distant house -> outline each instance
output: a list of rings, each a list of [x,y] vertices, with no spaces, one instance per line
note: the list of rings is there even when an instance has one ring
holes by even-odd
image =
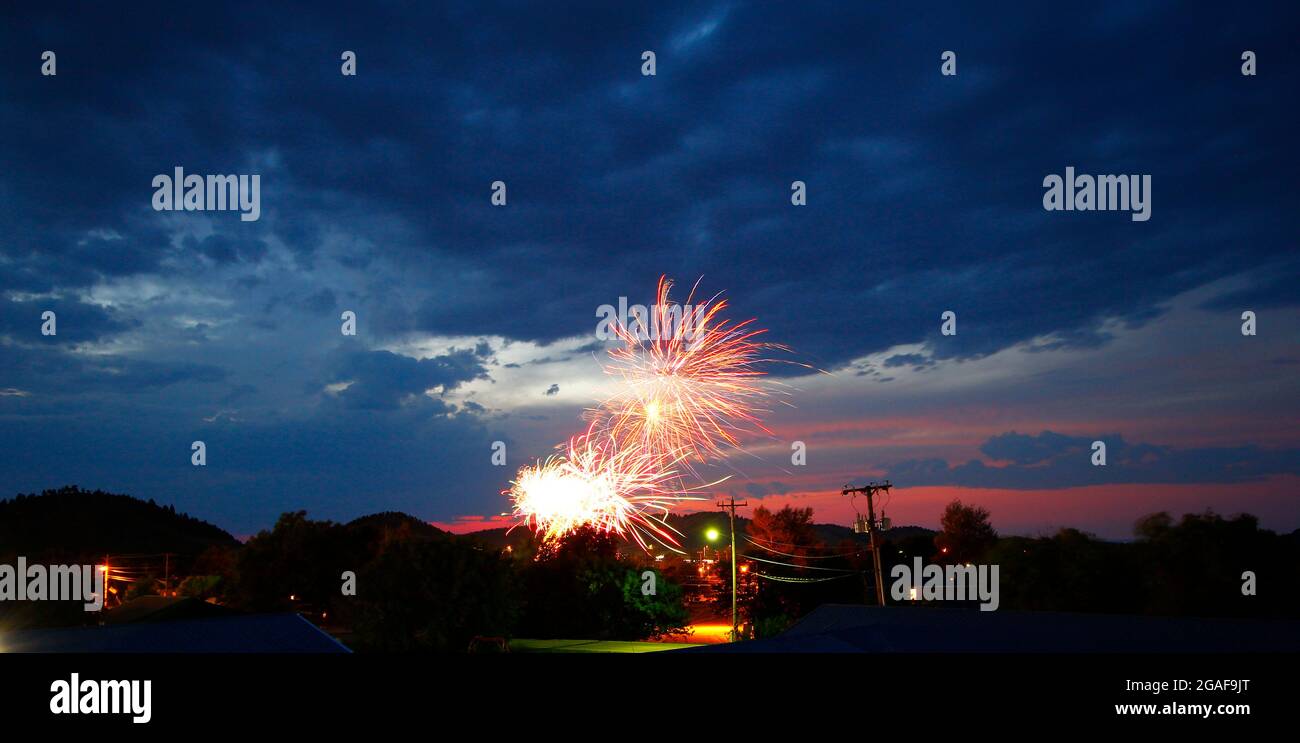
[[[194,599],[154,597],[144,597],[106,613],[104,626],[60,629],[37,629],[6,633],[4,637],[5,652],[48,653],[350,653],[349,649],[302,617],[294,613],[271,614],[242,614]]]
[[[856,605],[825,605],[815,610],[777,637],[731,644],[707,645],[675,652],[947,653],[958,652],[1033,653],[1084,653],[1105,652],[1128,653],[1267,653],[1300,651],[1300,621],[1213,619],[1035,612],[992,611],[920,607],[880,607]]]

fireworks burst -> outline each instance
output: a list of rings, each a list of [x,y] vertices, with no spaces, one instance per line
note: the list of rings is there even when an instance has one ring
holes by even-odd
[[[669,296],[672,282],[661,276],[655,304],[649,309],[649,317],[637,317],[626,326],[616,322],[612,328],[623,345],[610,350],[605,372],[619,378],[619,391],[600,407],[587,413],[594,425],[603,426],[614,440],[625,446],[637,446],[653,452],[684,452],[700,462],[723,455],[725,448],[739,446],[739,436],[745,433],[771,433],[757,416],[765,411],[758,407],[771,393],[760,379],[764,374],[756,366],[765,350],[784,348],[756,340],[765,330],[751,328],[753,319],[734,324],[720,317],[728,302],[715,298],[693,305],[694,288],[684,305],[673,304]]]
[[[619,380],[618,392],[588,414],[588,432],[570,439],[564,452],[520,469],[507,493],[513,501],[513,515],[547,541],[557,540],[583,526],[631,538],[648,551],[651,540],[676,550],[679,535],[664,519],[675,504],[700,498],[690,494],[722,482],[686,488],[679,470],[694,474],[691,464],[722,456],[728,448],[738,447],[741,435],[748,432],[772,433],[760,421],[761,403],[771,395],[757,367],[765,350],[785,348],[757,340],[766,331],[752,328],[753,320],[731,322],[720,317],[728,302],[715,297],[693,306],[694,288],[683,305],[673,304],[669,296],[671,281],[661,276],[654,306],[628,323],[615,322],[611,328],[621,345],[610,350],[605,371]]]
[[[566,453],[521,468],[509,492],[514,504],[513,515],[547,541],[556,540],[583,526],[632,538],[645,550],[651,540],[672,547],[678,544],[676,531],[663,520],[672,505],[697,498],[672,485],[677,474],[662,457],[639,449],[618,447],[611,439],[595,439],[590,431],[570,440]]]

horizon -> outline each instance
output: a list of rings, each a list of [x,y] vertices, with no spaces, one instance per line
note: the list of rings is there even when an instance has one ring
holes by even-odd
[[[345,526],[360,519],[385,514],[395,514],[411,518],[450,534],[458,536],[470,536],[479,533],[522,528],[518,523],[502,517],[486,520],[464,519],[449,523],[425,520],[403,511],[376,511],[364,513],[342,520],[318,519],[309,511],[305,514],[308,519],[333,522]],[[0,503],[19,497],[33,498],[56,493],[65,488],[74,488],[83,494],[100,493],[107,496],[125,496],[146,504],[152,501],[127,493],[118,493],[68,485],[61,488],[50,488],[38,492],[18,493],[0,498]],[[274,520],[255,532],[241,533],[229,530],[220,523],[210,521],[178,509],[175,515],[194,518],[220,530],[242,544],[274,526]],[[999,528],[995,516],[991,514],[990,521],[1000,537],[1049,538],[1055,535],[1059,529],[1078,528],[1065,523],[1050,529],[1037,532],[1025,532],[1007,531]],[[1176,522],[1187,516],[1197,516],[1209,513],[1228,519],[1240,516],[1257,516],[1248,512],[1219,513],[1210,510],[1195,512],[1165,512]],[[682,509],[668,514],[669,519],[678,519],[711,514],[720,519],[725,517],[725,512],[705,509]],[[895,523],[884,534],[900,529],[921,529],[936,533],[942,530],[941,524]],[[1080,530],[1103,541],[1123,543],[1134,541],[1136,537],[1132,530],[1127,535],[1117,538]],[[851,526],[831,521],[818,521],[814,512],[812,525],[817,526],[829,526],[852,530]],[[750,515],[738,512],[737,521],[751,521]],[[1261,523],[1261,529],[1283,535],[1290,532],[1273,530]],[[151,504],[164,510],[168,504],[155,502]],[[1139,518],[1162,512],[1143,513]],[[963,505],[979,505],[974,502]]]

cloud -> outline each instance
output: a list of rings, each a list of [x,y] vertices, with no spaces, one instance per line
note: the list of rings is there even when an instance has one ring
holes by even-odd
[[[920,354],[911,353],[909,354],[896,354],[884,359],[883,366],[887,368],[893,368],[907,366],[911,366],[914,371],[921,371],[929,367],[934,366],[936,362],[932,359]]]
[[[766,483],[750,482],[745,484],[744,488],[747,493],[754,497],[760,497],[772,494],[784,494],[790,491],[791,487],[785,483],[777,481],[772,481]]]
[[[1224,292],[1201,305],[1206,309],[1240,313],[1244,310],[1258,310],[1293,307],[1297,304],[1297,286],[1300,286],[1300,260],[1290,259],[1271,264],[1249,272],[1242,278],[1246,279],[1243,286]]]
[[[155,392],[177,385],[205,385],[225,381],[229,372],[218,365],[185,361],[161,361],[104,355],[77,354],[59,346],[51,348],[0,346],[0,377],[10,381],[16,386],[43,398],[67,399],[69,408],[75,408],[87,394],[128,396],[148,392]]]
[[[138,326],[138,322],[108,308],[61,296],[53,296],[46,298],[29,298],[22,301],[0,298],[0,337],[7,337],[14,342],[52,346],[59,346],[98,341]],[[54,312],[56,336],[42,336],[43,314],[46,310]]]
[[[1055,456],[1090,448],[1090,441],[1062,435],[1049,431],[1044,431],[1037,435],[1028,435],[1011,432],[992,437],[980,447],[981,452],[992,459],[1009,461],[1020,465],[1041,463]]]
[[[374,410],[395,409],[408,398],[431,392],[441,394],[455,389],[466,382],[487,377],[484,348],[454,350],[444,355],[426,359],[416,359],[386,351],[369,351],[345,353],[336,365],[332,382],[348,385],[336,395],[348,407]]]
[[[1047,430],[1033,437],[1011,432],[989,438],[980,450],[992,459],[1009,463],[988,463],[975,459],[954,465],[936,458],[906,460],[882,467],[891,481],[908,486],[949,485],[978,488],[1024,489],[1049,489],[1120,483],[1237,483],[1255,481],[1273,476],[1300,474],[1300,448],[1267,449],[1257,446],[1177,448],[1150,444],[1130,444],[1117,434],[1098,435],[1094,438],[1064,436]],[[1091,464],[1092,444],[1096,439],[1106,443],[1106,465],[1097,467]]]
[[[201,254],[218,264],[247,263],[255,263],[267,256],[268,248],[266,241],[252,234],[235,235],[227,233],[215,233],[203,239],[199,239],[192,235],[186,237],[184,244],[188,251]]]
[[[257,55],[299,55],[302,47],[276,35],[275,13],[254,3],[226,16],[187,10],[165,38],[98,8],[70,19],[26,8],[9,21],[16,39],[53,26],[70,39],[100,39],[102,64],[80,68],[52,92],[14,64],[0,71],[9,94],[0,105],[15,156],[0,180],[2,251],[17,282],[48,287],[85,287],[105,278],[193,276],[192,256],[211,261],[205,272],[264,266],[274,244],[370,300],[375,334],[485,335],[547,343],[590,326],[594,308],[626,294],[648,300],[660,272],[728,292],[736,307],[824,368],[897,345],[922,342],[936,360],[980,357],[1037,336],[1054,335],[1056,347],[1095,347],[1111,340],[1099,327],[1107,317],[1147,322],[1162,301],[1233,271],[1250,273],[1231,305],[1295,306],[1284,181],[1244,182],[1241,172],[1288,172],[1300,165],[1286,122],[1297,104],[1260,86],[1192,87],[1175,39],[1156,32],[1175,20],[1225,44],[1247,32],[1263,48],[1287,43],[1282,19],[1254,19],[1241,29],[1224,29],[1209,10],[1158,8],[1116,24],[1062,26],[1057,10],[1025,4],[989,35],[980,63],[946,79],[913,54],[969,27],[974,12],[958,10],[920,24],[901,10],[830,5],[644,7],[617,17],[595,7],[574,11],[602,34],[577,34],[540,10],[482,8],[451,24],[437,11],[374,11],[349,23],[349,45],[422,49],[419,56],[368,55],[362,73],[386,85],[349,85],[333,65],[303,65],[270,73]],[[1155,175],[1157,212],[1142,226],[1096,214],[1044,214],[1040,207],[1042,177],[1069,164],[1093,171],[1136,168]],[[160,216],[148,209],[151,177],[179,163],[198,171],[263,173],[263,220],[245,224],[198,214]],[[326,46],[338,42],[337,11],[324,6],[295,16],[295,38]],[[1096,59],[1072,71],[1070,87],[1024,59]],[[487,52],[464,41],[465,24],[513,44]],[[660,77],[639,78],[640,49],[660,48]],[[1139,42],[1151,52],[1138,76],[1117,53]],[[511,189],[506,210],[490,206],[486,185],[501,176]],[[796,177],[810,184],[808,207],[788,207],[788,185]],[[959,335],[940,338],[936,318],[946,308],[959,313]],[[1213,99],[1211,116],[1186,116],[1185,100]],[[846,316],[870,323],[871,333],[843,333]],[[1232,116],[1268,101],[1274,116]],[[188,59],[183,82],[163,60]],[[888,121],[875,116],[880,100],[891,101]],[[100,133],[92,144],[76,134],[88,126]],[[1104,113],[1091,120],[1076,116],[1080,106]]]

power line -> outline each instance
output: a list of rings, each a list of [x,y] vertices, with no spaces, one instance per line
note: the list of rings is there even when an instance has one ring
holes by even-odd
[[[798,584],[819,583],[850,577],[850,575],[842,575],[823,578],[797,578],[781,576],[774,576],[761,573],[755,571],[754,575],[760,578],[777,582]]]
[[[767,547],[750,538],[746,537],[751,543],[760,548],[776,554],[788,557],[813,560],[820,559],[833,559],[862,554],[870,550],[859,550],[852,552],[839,553],[824,555],[804,555],[793,553],[787,553]]]
[[[765,563],[784,566],[800,569],[860,574],[862,571],[832,568],[826,568],[814,566],[803,566],[795,564],[770,560],[750,555],[742,555],[743,558]]]
[[[765,543],[770,545],[821,550],[825,551],[833,548],[822,545],[811,545],[804,543],[791,543],[755,537],[751,535],[745,535],[747,539],[760,543]]]

